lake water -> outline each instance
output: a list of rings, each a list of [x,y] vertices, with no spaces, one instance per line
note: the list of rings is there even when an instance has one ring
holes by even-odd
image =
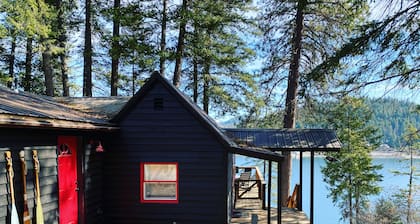
[[[334,205],[331,199],[327,197],[328,193],[327,185],[323,181],[323,176],[321,172],[321,167],[325,166],[325,160],[321,157],[315,157],[314,162],[314,224],[334,224],[345,223],[339,220],[341,216],[339,208]],[[408,166],[408,160],[404,160],[393,158],[376,158],[372,161],[376,164],[382,164],[383,166],[379,173],[383,176],[383,180],[380,184],[382,191],[380,195],[370,197],[372,202],[373,202],[382,196],[386,198],[396,192],[400,188],[405,188],[408,183],[408,176],[400,176],[392,174],[392,170],[406,171]],[[303,210],[309,217],[309,206],[310,164],[310,157],[304,157],[303,160]],[[240,156],[236,156],[236,163],[238,166],[243,165],[258,165],[261,172],[263,172],[263,161]],[[293,189],[294,185],[299,182],[299,159],[293,159],[292,166],[292,172],[291,192]],[[420,159],[415,159],[415,165],[420,168]],[[276,194],[277,192],[276,186],[273,184],[272,195]],[[277,206],[277,202],[273,201],[271,206]],[[273,183],[277,183],[274,179]],[[277,199],[274,195],[273,199]]]

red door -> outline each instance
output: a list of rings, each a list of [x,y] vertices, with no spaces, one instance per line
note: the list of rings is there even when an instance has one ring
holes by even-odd
[[[78,200],[77,165],[77,147],[78,143],[76,136],[58,136],[58,176],[59,198],[59,224],[78,224]]]

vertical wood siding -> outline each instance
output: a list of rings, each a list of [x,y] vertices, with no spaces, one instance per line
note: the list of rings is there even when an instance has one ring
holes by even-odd
[[[21,163],[19,157],[19,150],[25,150],[25,159],[27,166],[27,193],[29,210],[31,217],[34,217],[35,202],[34,169],[32,157],[32,150],[37,149],[40,162],[40,183],[41,199],[43,207],[45,222],[53,224],[58,222],[57,214],[58,202],[57,175],[57,168],[56,141],[54,136],[39,134],[35,132],[28,132],[20,130],[0,129],[0,224],[8,222],[9,216],[9,211],[11,200],[9,194],[9,186],[7,182],[6,167],[6,163],[4,155],[4,151],[12,151],[13,166],[14,174],[14,181],[16,205],[19,216],[22,222],[23,200],[22,177]]]
[[[103,181],[102,183],[103,167],[103,153],[96,153],[94,147],[86,147],[84,158],[84,170],[85,184],[85,209],[86,223],[91,224],[100,223],[104,223],[103,217],[102,200],[103,196],[102,192]]]
[[[128,112],[120,123],[120,134],[113,139],[112,147],[106,152],[106,162],[104,180],[105,195],[104,212],[107,223],[175,223],[179,224],[188,223],[227,223],[227,153],[217,139],[193,114],[186,110],[176,97],[170,94],[161,83],[157,82],[132,110]],[[178,162],[179,168],[179,204],[140,204],[140,162]],[[157,98],[163,98],[163,109],[155,110],[153,101]]]

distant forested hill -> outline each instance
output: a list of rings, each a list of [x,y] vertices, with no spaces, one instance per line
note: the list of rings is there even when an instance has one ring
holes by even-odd
[[[417,105],[412,103],[391,99],[366,99],[365,102],[372,111],[372,119],[370,124],[378,129],[381,136],[382,134],[382,143],[388,145],[393,148],[398,148],[405,145],[404,144],[402,136],[408,123],[414,123],[416,128],[420,128],[420,115],[413,112]],[[327,103],[314,105],[309,109],[305,107],[301,107],[299,110],[296,126],[299,128],[329,128],[328,122],[325,116],[334,103],[328,102]],[[231,127],[235,126],[239,127],[258,128],[281,128],[282,124],[283,114],[274,112],[258,119],[238,120],[233,119],[222,124],[224,126]]]
[[[383,137],[383,143],[387,144],[392,147],[397,148],[404,145],[404,142],[402,142],[402,137],[404,133],[406,125],[409,123],[415,124],[415,127],[420,128],[420,115],[412,112],[415,110],[416,105],[408,102],[400,101],[393,99],[368,99],[366,102],[372,110],[373,114],[371,124],[376,127],[380,130]]]

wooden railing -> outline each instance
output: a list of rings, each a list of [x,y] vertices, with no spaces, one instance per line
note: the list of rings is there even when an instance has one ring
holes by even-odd
[[[262,208],[265,209],[265,204],[266,184],[264,180],[264,177],[256,166],[249,167],[236,167],[236,172],[237,176],[235,179],[235,201],[239,199],[258,199],[262,200]]]

